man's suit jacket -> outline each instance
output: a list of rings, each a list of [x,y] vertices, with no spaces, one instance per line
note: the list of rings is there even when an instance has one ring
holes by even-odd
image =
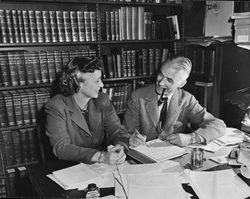
[[[100,146],[103,141],[106,132],[113,145],[121,144],[126,148],[128,148],[128,135],[123,125],[121,125],[120,120],[115,111],[114,108],[107,95],[100,92],[98,98],[89,100],[88,109],[89,124],[88,126],[82,113],[73,96],[73,95],[66,97],[60,94],[55,96],[47,103],[45,108],[47,120],[46,125],[46,133],[49,137],[55,155],[60,159],[80,162],[91,163],[91,159],[96,152],[101,148]]]
[[[177,133],[191,133],[187,125],[191,124],[193,131],[201,136],[205,139],[206,143],[208,143],[212,140],[225,134],[226,130],[225,123],[221,120],[216,118],[211,114],[206,111],[206,109],[201,106],[195,98],[194,96],[187,92],[182,89],[177,89],[173,95],[169,103],[170,103],[167,112],[167,116],[165,124],[162,129],[168,134]],[[155,84],[151,84],[151,85],[144,87],[138,89],[132,92],[130,97],[127,103],[127,109],[124,116],[124,125],[126,129],[129,133],[133,132],[135,128],[141,133],[147,136],[147,140],[151,140],[157,138],[159,133],[162,131],[159,125],[159,109],[157,104],[158,98],[155,89]]]

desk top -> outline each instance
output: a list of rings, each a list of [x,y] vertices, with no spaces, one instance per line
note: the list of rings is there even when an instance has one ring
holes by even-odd
[[[67,190],[67,191],[62,188],[49,178],[45,175],[50,174],[54,171],[69,167],[78,163],[72,162],[59,160],[55,160],[57,161],[42,163],[40,164],[28,165],[27,168],[28,173],[33,185],[40,197],[47,198],[45,197],[66,198],[83,198],[83,191],[73,190]],[[128,154],[128,158],[134,160],[138,163],[152,163],[153,161],[149,159],[135,151],[130,150]],[[233,167],[226,165],[219,165],[209,160],[204,162],[204,169],[209,170],[215,170],[228,169]],[[190,161],[190,154],[187,154],[181,157],[173,159],[178,162],[185,168]],[[230,152],[231,148],[227,148],[217,152],[218,153],[213,153],[205,152],[205,157],[208,159],[208,157],[224,154]],[[109,195],[114,193],[114,188],[102,188],[101,191],[101,196]],[[197,198],[195,194],[192,189],[188,186],[182,186],[187,191],[195,196],[191,198]],[[240,174],[237,174],[247,183],[250,187],[250,179],[246,179],[245,177]],[[234,168],[233,169],[237,172],[238,167]]]

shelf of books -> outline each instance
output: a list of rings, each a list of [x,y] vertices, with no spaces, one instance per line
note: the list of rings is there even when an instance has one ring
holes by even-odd
[[[10,196],[5,185],[10,184],[6,176],[14,169],[39,162],[41,158],[40,137],[39,125],[45,122],[44,107],[51,97],[58,92],[57,84],[64,66],[72,58],[78,56],[93,56],[98,55],[103,61],[105,67],[103,77],[104,87],[101,91],[108,94],[118,114],[123,115],[128,97],[132,90],[149,84],[154,81],[158,70],[164,60],[169,56],[177,53],[177,42],[182,48],[183,28],[183,6],[181,0],[147,0],[101,1],[79,0],[25,0],[21,2],[17,0],[2,0],[0,6],[0,119],[0,139],[1,143],[0,174],[0,196]]]

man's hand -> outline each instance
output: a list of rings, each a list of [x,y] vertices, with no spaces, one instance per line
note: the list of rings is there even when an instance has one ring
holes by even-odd
[[[168,141],[172,144],[180,146],[188,146],[186,145],[190,144],[191,140],[191,136],[188,134],[179,133],[177,134],[172,134],[168,136],[167,137],[166,141]]]
[[[130,146],[134,147],[135,148],[142,144],[145,144],[146,138],[147,137],[141,134],[136,131],[134,131],[134,133],[130,136],[129,141]]]
[[[124,151],[124,147],[122,145],[118,144],[117,145],[113,147],[109,147],[107,152],[104,153],[103,157],[103,161],[104,163],[113,165],[116,164],[120,164],[124,162],[126,158],[126,155]]]

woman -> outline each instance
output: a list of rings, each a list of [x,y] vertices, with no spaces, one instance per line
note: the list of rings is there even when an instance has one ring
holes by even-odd
[[[128,149],[128,136],[117,115],[114,108],[107,95],[98,91],[103,87],[103,83],[101,79],[103,67],[102,62],[96,57],[74,57],[67,65],[63,71],[59,86],[62,94],[58,94],[51,99],[47,104],[45,108],[47,120],[46,127],[46,133],[49,137],[55,155],[60,159],[81,162],[88,164],[97,162],[109,164],[123,163],[126,157],[126,156],[124,151]],[[107,136],[114,146],[106,152],[101,147],[105,136]]]

